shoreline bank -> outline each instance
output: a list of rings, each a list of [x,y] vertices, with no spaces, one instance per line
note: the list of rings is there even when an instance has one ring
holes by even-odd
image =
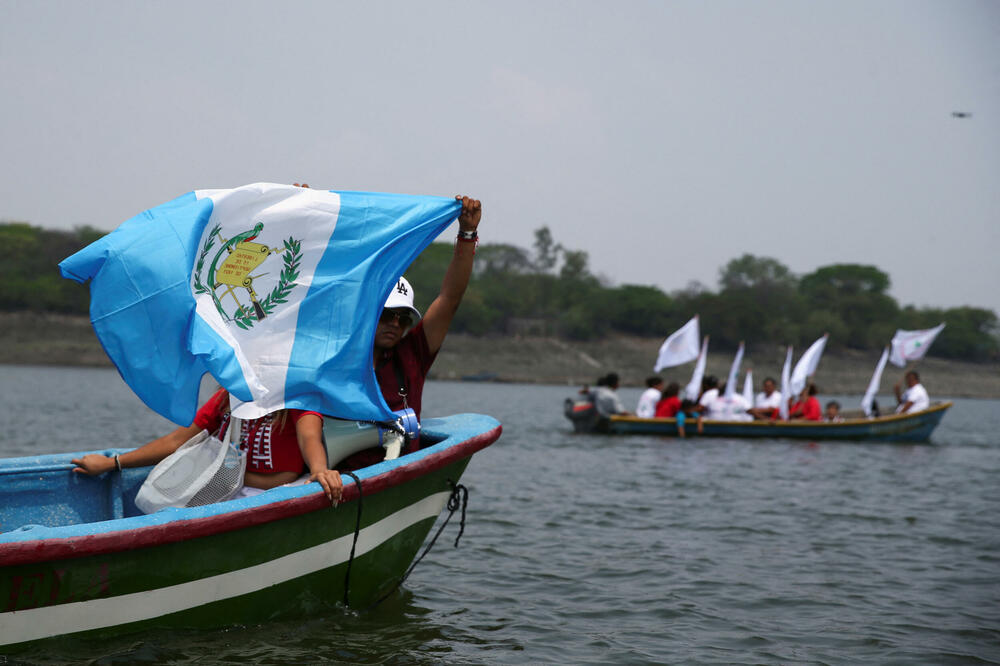
[[[645,378],[653,374],[652,367],[662,340],[619,336],[591,342],[578,342],[549,337],[501,336],[479,337],[453,333],[448,336],[428,378],[440,380],[495,381],[576,386],[594,384],[598,376],[617,371],[624,386],[642,386]],[[0,313],[0,364],[113,367],[92,330],[88,317],[24,312],[20,313]],[[932,396],[1000,399],[1000,363],[979,363],[927,357],[911,367],[917,369]],[[848,350],[825,353],[815,377],[821,394],[863,394],[881,352]],[[756,391],[765,376],[779,377],[785,351],[777,345],[770,353],[755,352],[744,359],[743,370],[753,368]],[[706,373],[716,375],[724,382],[732,359],[732,352],[710,349]],[[668,381],[688,382],[692,369],[691,363],[657,373]],[[892,393],[892,386],[902,379],[903,369],[888,365],[883,376],[881,393]]]

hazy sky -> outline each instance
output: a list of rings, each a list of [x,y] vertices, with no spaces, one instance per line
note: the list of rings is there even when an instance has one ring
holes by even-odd
[[[467,192],[484,200],[483,240],[531,247],[534,229],[548,224],[557,242],[589,252],[591,269],[616,283],[652,284],[671,292],[696,279],[715,289],[720,266],[743,253],[775,257],[800,274],[837,261],[875,264],[892,276],[892,294],[904,304],[1000,306],[1000,1],[728,2],[106,2],[0,2],[0,217],[58,229],[87,224],[109,231],[126,218],[193,189],[305,180],[315,187],[448,195]]]

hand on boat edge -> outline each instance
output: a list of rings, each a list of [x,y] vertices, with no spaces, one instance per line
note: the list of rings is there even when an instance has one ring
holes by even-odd
[[[326,469],[311,473],[309,481],[318,481],[323,488],[326,496],[332,502],[339,502],[342,496],[343,484],[340,474],[335,470]]]
[[[72,469],[72,472],[95,476],[113,470],[115,466],[114,459],[100,454],[88,454],[78,458],[71,459],[71,463],[77,466]]]

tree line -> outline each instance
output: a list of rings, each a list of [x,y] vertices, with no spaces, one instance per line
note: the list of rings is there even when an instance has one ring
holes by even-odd
[[[628,284],[616,285],[590,272],[588,253],[558,244],[546,226],[535,231],[531,249],[500,243],[479,245],[471,283],[451,329],[475,335],[542,335],[589,341],[617,334],[662,338],[699,313],[702,331],[711,335],[713,349],[733,349],[743,340],[751,351],[770,349],[775,345],[804,345],[829,332],[829,348],[877,349],[888,343],[897,328],[918,329],[948,323],[931,350],[931,355],[964,360],[1000,360],[1000,327],[995,311],[977,307],[923,308],[900,304],[888,293],[890,276],[873,265],[833,264],[800,276],[776,259],[745,254],[720,267],[717,291],[697,282],[668,294],[654,286]],[[6,253],[0,268],[0,311],[39,311],[86,315],[89,309],[89,289],[59,275],[58,262],[105,234],[88,226],[68,231],[43,229],[23,223],[0,223],[0,245]],[[432,243],[405,272],[415,289],[418,307],[423,311],[435,295],[452,253],[452,243]]]

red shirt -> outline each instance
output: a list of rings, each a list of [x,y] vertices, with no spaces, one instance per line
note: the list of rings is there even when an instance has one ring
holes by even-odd
[[[296,423],[304,414],[314,414],[322,418],[317,412],[294,409],[288,409],[282,420],[280,413],[276,412],[257,419],[241,420],[239,448],[249,452],[247,460],[247,471],[266,474],[287,471],[301,474],[307,470],[299,447],[296,430]],[[194,420],[195,425],[221,438],[229,423],[229,394],[221,388],[198,411]]]
[[[800,409],[802,410],[802,414],[795,417],[806,420],[817,421],[822,421],[822,410],[818,399],[813,396],[811,396],[806,399],[805,403],[799,402],[795,404],[789,409],[790,415]]]
[[[431,354],[422,320],[398,342],[394,348],[383,353],[376,361],[376,377],[384,398],[392,410],[404,409],[404,400],[399,394],[399,382],[395,368],[394,356],[397,360],[402,373],[407,394],[405,405],[413,409],[419,420],[421,413],[422,391],[427,374],[436,357],[436,352]]]
[[[672,418],[680,411],[681,400],[676,396],[672,396],[660,400],[657,404],[654,416],[657,417],[665,417]]]

